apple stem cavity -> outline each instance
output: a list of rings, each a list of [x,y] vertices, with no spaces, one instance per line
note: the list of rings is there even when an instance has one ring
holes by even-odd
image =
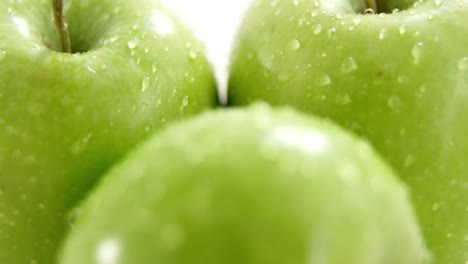
[[[53,13],[55,25],[59,40],[61,52],[70,53],[72,52],[70,39],[66,21],[65,22],[65,18],[63,14],[63,0],[52,0],[53,8]]]

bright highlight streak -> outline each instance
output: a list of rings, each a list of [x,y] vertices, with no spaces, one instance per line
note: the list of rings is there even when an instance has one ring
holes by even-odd
[[[159,35],[164,36],[173,32],[174,28],[174,26],[173,22],[170,17],[158,11],[155,11],[150,20],[151,25],[150,27]]]
[[[300,149],[305,151],[309,153],[319,153],[324,151],[328,148],[328,143],[326,137],[321,133],[315,131],[307,130],[309,131],[298,130],[293,128],[287,127],[281,127],[273,131],[273,138],[278,141],[290,147]]]
[[[97,250],[96,259],[98,264],[115,264],[118,262],[118,258],[120,253],[120,245],[118,241],[114,239],[107,239],[100,243]]]
[[[12,19],[13,22],[17,25],[18,29],[23,36],[25,37],[29,37],[30,36],[30,32],[28,23],[22,18],[15,16]]]

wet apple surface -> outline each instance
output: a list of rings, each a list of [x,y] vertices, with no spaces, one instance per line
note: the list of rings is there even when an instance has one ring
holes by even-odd
[[[404,185],[367,144],[329,122],[308,116],[289,109],[272,109],[264,104],[244,109],[213,111],[170,126],[147,141],[109,172],[80,207],[76,223],[62,251],[61,264],[100,263],[141,264],[158,263],[175,264],[186,263],[267,264],[278,263],[303,264],[307,263],[350,264],[370,263],[375,264],[393,263],[408,264],[426,263],[427,252]]]
[[[391,164],[410,187],[419,220],[436,263],[444,264],[465,263],[468,259],[468,126],[465,121],[468,111],[468,25],[465,21],[468,14],[468,2],[464,0],[438,1],[377,1],[388,3],[383,9],[383,13],[374,14],[355,1],[296,1],[255,1],[243,22],[233,54],[229,87],[229,100],[231,105],[244,105],[257,100],[263,100],[275,105],[291,105],[302,110],[330,118],[343,126],[368,139]]]
[[[67,21],[71,44],[71,53],[61,52],[52,15],[52,1],[22,1],[0,1],[0,263],[54,263],[56,249],[69,224],[67,211],[84,195],[103,172],[131,148],[154,131],[171,121],[195,114],[210,108],[216,104],[216,90],[212,71],[202,51],[202,45],[169,13],[155,1],[66,1],[63,10]]]

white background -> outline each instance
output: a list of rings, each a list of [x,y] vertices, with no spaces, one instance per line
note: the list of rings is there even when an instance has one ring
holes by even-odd
[[[171,9],[193,31],[197,38],[205,43],[207,56],[214,67],[220,90],[222,97],[226,93],[229,59],[233,41],[243,15],[250,4],[252,0],[161,0],[161,2]]]

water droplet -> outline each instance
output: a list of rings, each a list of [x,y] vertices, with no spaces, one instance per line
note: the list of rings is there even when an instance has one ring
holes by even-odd
[[[166,249],[171,250],[178,248],[183,241],[185,235],[183,230],[182,227],[177,224],[171,224],[164,227],[161,231],[161,236],[160,236],[163,245]]]
[[[152,130],[152,125],[150,124],[146,124],[144,128],[146,132],[148,132]]]
[[[336,103],[342,105],[346,105],[351,103],[352,101],[350,96],[346,93],[339,93],[336,97]]]
[[[314,34],[318,34],[322,31],[322,27],[320,23],[319,25],[316,26],[314,30],[313,29]]]
[[[435,203],[432,205],[432,209],[435,211],[439,210],[440,208],[440,204],[439,203]]]
[[[435,0],[434,3],[436,7],[440,7],[444,2],[444,0]]]
[[[271,7],[276,7],[279,1],[280,0],[275,0],[271,2]]]
[[[417,42],[413,47],[411,53],[414,59],[414,64],[418,64],[419,63],[421,58],[423,54],[424,47],[424,43],[422,42]]]
[[[389,108],[396,112],[399,112],[401,108],[402,103],[400,98],[397,96],[392,96],[388,99],[387,103]]]
[[[342,72],[347,73],[351,72],[357,69],[358,67],[357,63],[355,61],[352,57],[347,57],[343,63],[342,62],[341,68]]]
[[[158,64],[154,63],[153,65],[152,63],[152,72],[155,73],[158,71]]]
[[[66,219],[67,221],[69,226],[73,228],[75,224],[77,219],[79,216],[81,212],[81,208],[79,207],[77,207],[73,209],[66,215]]]
[[[413,165],[415,162],[415,157],[413,155],[409,154],[410,155],[407,155],[404,161],[404,165],[405,167],[409,167]]]
[[[384,28],[380,30],[379,35],[379,39],[382,40],[385,38],[386,34],[386,29]]]
[[[364,14],[371,15],[375,14],[375,12],[372,8],[368,8],[364,10]]]
[[[76,155],[83,151],[92,136],[92,133],[90,133],[86,135],[86,136],[72,144],[71,149],[71,153]]]
[[[275,60],[276,58],[275,54],[270,53],[270,52],[265,49],[262,49],[259,54],[259,59],[263,66],[266,70],[271,71]]]
[[[397,81],[398,83],[402,83],[406,81],[407,79],[407,77],[403,75],[398,75],[397,77]]]
[[[428,88],[424,85],[421,85],[419,89],[420,93],[426,93],[427,89]]]
[[[457,64],[457,68],[462,71],[467,71],[468,69],[468,57],[464,57],[459,60]]]
[[[110,14],[106,13],[102,15],[101,19],[104,21],[106,21],[110,19]],[[69,3],[68,5],[70,5]]]
[[[361,19],[358,17],[357,17],[353,19],[353,24],[357,26],[361,23]]]
[[[118,36],[114,36],[112,37],[108,40],[112,43],[116,42],[119,38]]]
[[[289,81],[294,75],[295,74],[291,71],[288,70],[284,71],[283,71],[278,74],[278,77],[279,81],[284,82]]]
[[[331,83],[331,79],[328,74],[324,73],[322,73],[322,75],[321,73],[317,79],[317,85],[321,86],[325,86],[330,84]]]
[[[296,39],[292,39],[289,43],[288,45],[290,49],[294,51],[298,50],[301,46],[300,42]]]
[[[4,59],[6,56],[6,51],[0,49],[0,61]]]
[[[360,176],[359,170],[356,164],[348,160],[341,162],[337,167],[338,172],[341,179],[347,184],[352,185],[356,184],[359,180]]]
[[[400,35],[401,33],[402,35],[406,33],[407,29],[407,25],[406,24],[402,24],[399,28]]]
[[[195,60],[198,56],[197,52],[194,50],[190,50],[189,53],[189,57],[190,59]]]
[[[96,73],[96,70],[89,65],[88,64],[84,64],[84,67],[90,72],[94,74]]]
[[[184,96],[184,99],[183,97],[182,102],[180,107],[180,111],[182,111],[188,106],[189,102],[189,98],[188,96]]]
[[[335,27],[331,27],[331,28],[327,30],[328,36],[329,38],[333,38],[335,37],[336,29]]]
[[[135,39],[129,40],[127,44],[129,49],[135,49],[138,45],[139,42],[138,39],[134,38]]]
[[[90,6],[89,5],[89,0],[82,0],[84,1],[80,1],[81,6],[84,7]]]
[[[83,113],[84,110],[83,107],[79,106],[78,105],[75,109],[75,113],[79,115]]]
[[[150,77],[145,77],[142,79],[141,90],[143,92],[145,92],[150,86],[151,82]]]
[[[294,5],[297,6],[298,6],[300,1],[298,0],[294,0]]]

